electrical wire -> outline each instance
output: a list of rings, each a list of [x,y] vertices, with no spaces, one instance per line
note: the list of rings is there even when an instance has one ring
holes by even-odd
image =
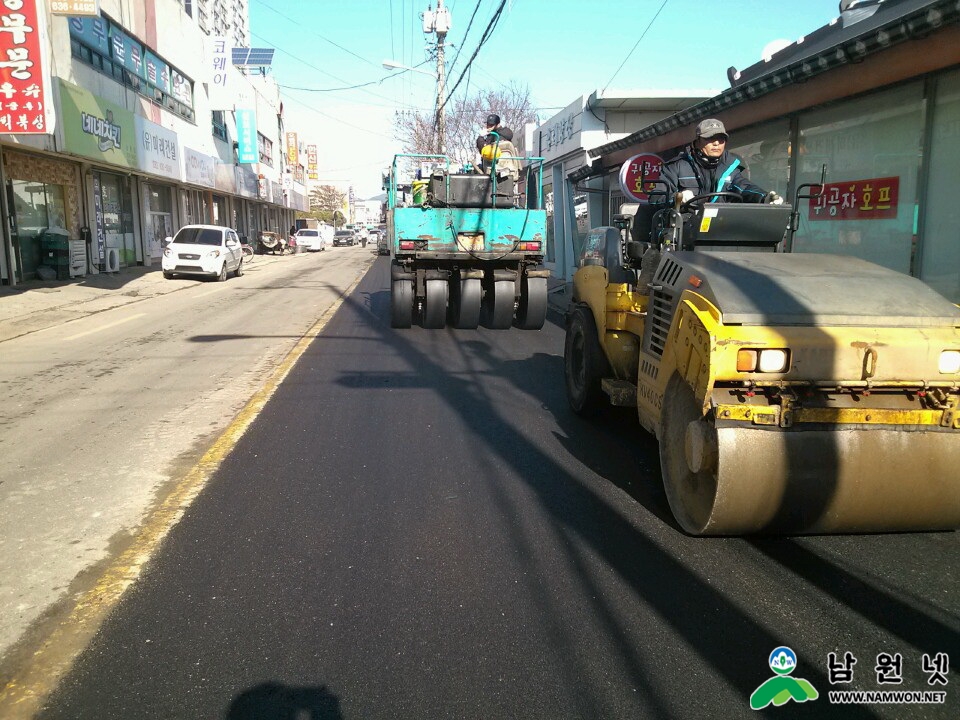
[[[506,3],[506,0],[501,0],[500,4],[494,13],[477,46],[460,76],[447,95],[440,106],[440,111],[442,111],[466,75],[473,63],[483,45],[489,40],[496,27]]]
[[[483,0],[478,0],[473,10],[465,32],[453,60],[448,68],[448,72],[452,73],[458,59],[464,43],[465,43],[468,36],[474,20],[479,10]]]
[[[355,53],[351,50],[331,40],[320,34],[311,31],[312,35],[357,58],[376,67],[376,63]],[[296,20],[265,3],[263,0],[255,0],[258,4],[284,18],[297,26],[302,26],[302,22]]]
[[[655,21],[669,1],[667,0],[663,0],[663,2],[640,36],[635,44],[603,88],[604,92],[610,84],[624,66],[652,26]]]

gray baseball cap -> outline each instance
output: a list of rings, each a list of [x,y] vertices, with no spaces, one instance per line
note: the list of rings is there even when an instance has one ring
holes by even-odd
[[[717,119],[705,119],[698,124],[696,130],[696,138],[702,137],[707,138],[722,135],[725,137],[729,137],[722,122]]]

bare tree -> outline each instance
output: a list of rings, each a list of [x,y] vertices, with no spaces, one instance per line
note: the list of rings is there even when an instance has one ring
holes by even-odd
[[[531,101],[529,88],[513,82],[499,90],[479,91],[472,95],[451,100],[445,108],[447,154],[454,163],[475,162],[477,154],[476,138],[483,133],[486,116],[493,113],[500,116],[502,124],[515,132],[513,142],[520,155],[524,154],[524,127],[526,123],[536,122],[536,114]],[[438,151],[434,111],[408,111],[395,114],[395,132],[402,142],[404,153],[434,154]]]

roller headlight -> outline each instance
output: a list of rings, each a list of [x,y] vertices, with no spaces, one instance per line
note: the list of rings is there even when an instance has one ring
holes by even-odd
[[[960,373],[960,350],[946,350],[941,353],[939,363],[939,372],[942,374],[955,374]]]
[[[737,371],[742,372],[783,373],[789,369],[790,354],[788,349],[766,349],[742,349],[738,351],[737,360]]]

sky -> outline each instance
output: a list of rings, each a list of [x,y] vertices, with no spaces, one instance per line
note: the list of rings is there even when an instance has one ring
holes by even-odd
[[[582,95],[606,88],[608,94],[615,90],[711,89],[719,92],[728,86],[727,67],[742,69],[761,60],[766,48],[778,40],[793,42],[835,19],[839,13],[839,0],[563,0],[443,0],[451,15],[451,27],[446,39],[448,90],[463,76],[456,94],[499,88],[512,82],[528,88],[540,121],[545,122]],[[317,145],[320,181],[351,182],[359,200],[380,193],[381,173],[401,147],[392,130],[395,114],[409,109],[433,111],[436,94],[435,77],[422,73],[384,69],[384,59],[431,72],[437,68],[425,49],[437,36],[423,34],[421,13],[439,0],[249,0],[251,46],[276,48],[271,73],[280,87],[287,130],[296,130],[302,142]],[[470,62],[499,5],[506,2],[493,32]]]

